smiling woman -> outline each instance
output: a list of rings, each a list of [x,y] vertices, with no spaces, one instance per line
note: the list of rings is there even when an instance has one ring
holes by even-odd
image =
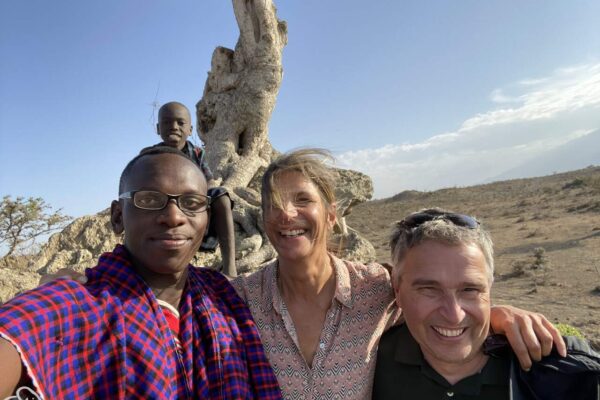
[[[232,282],[247,301],[261,332],[263,343],[286,398],[323,398],[327,396],[350,399],[369,398],[378,339],[386,328],[398,320],[399,312],[393,301],[393,293],[388,272],[379,264],[364,265],[340,260],[328,251],[328,238],[336,221],[335,172],[325,164],[330,153],[316,149],[302,149],[284,155],[270,164],[262,178],[262,205],[265,230],[278,255],[277,259],[258,272],[240,277]]]
[[[389,273],[383,266],[375,263],[367,265],[341,260],[328,250],[328,238],[336,221],[335,172],[325,163],[332,158],[327,151],[316,149],[300,149],[283,155],[269,165],[262,179],[262,210],[265,230],[277,253],[277,259],[256,272],[240,276],[232,282],[241,297],[245,299],[259,328],[263,345],[280,384],[284,398],[293,399],[304,398],[311,399],[332,398],[349,399],[363,399],[371,397],[377,347],[382,333],[399,321],[400,310],[394,301],[394,294]],[[523,331],[524,340],[518,333],[515,343],[525,348],[523,343],[540,331],[532,314],[513,309],[498,307],[491,317],[494,329],[503,332],[510,330]],[[513,323],[517,314],[523,318],[521,325]],[[541,332],[541,337],[553,339],[551,333]],[[534,348],[539,343],[534,339]]]

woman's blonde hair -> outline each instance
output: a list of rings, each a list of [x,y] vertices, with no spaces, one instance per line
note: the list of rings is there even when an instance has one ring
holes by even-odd
[[[319,191],[322,199],[327,205],[335,204],[335,186],[337,178],[337,173],[326,162],[333,162],[334,159],[330,152],[324,149],[314,148],[303,148],[290,151],[281,155],[269,164],[262,178],[262,187],[261,192],[263,211],[267,205],[278,208],[282,206],[280,193],[274,189],[277,177],[286,172],[294,171],[298,172],[315,185]]]

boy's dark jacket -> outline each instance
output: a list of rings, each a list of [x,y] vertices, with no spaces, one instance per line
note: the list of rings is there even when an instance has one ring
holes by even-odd
[[[505,338],[499,335],[494,335],[486,341],[486,353],[492,356],[505,356],[508,351],[511,355],[510,394],[510,400],[565,400],[569,399],[586,400],[600,400],[600,354],[594,351],[585,340],[572,336],[564,337],[568,354],[565,358],[559,356],[555,350],[548,356],[543,358],[540,362],[534,363],[530,371],[524,371],[520,366],[516,357],[510,350]]]

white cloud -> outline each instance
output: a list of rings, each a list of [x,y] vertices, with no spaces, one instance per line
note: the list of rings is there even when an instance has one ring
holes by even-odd
[[[358,170],[370,175],[374,179],[376,197],[386,197],[407,189],[430,190],[442,187],[473,184],[490,179],[570,142],[583,137],[600,128],[600,63],[571,66],[558,69],[548,77],[522,79],[507,88],[497,88],[490,95],[490,100],[498,107],[476,115],[464,121],[457,131],[435,135],[420,143],[389,144],[377,149],[367,149],[342,153],[338,157],[341,166]],[[560,170],[560,166],[549,166],[549,171]]]
[[[503,90],[499,88],[495,89],[494,89],[490,95],[490,100],[493,102],[503,104],[503,103],[507,103],[520,102],[520,99],[517,97],[511,97],[505,94]]]

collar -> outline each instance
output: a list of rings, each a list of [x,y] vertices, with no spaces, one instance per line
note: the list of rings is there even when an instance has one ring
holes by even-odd
[[[194,150],[195,146],[188,140],[186,140],[185,144],[181,150],[179,150],[190,157],[192,157],[194,153]],[[161,142],[151,147],[153,147],[164,146],[169,147],[164,141]],[[145,150],[144,148],[142,151]]]
[[[411,334],[406,324],[402,324],[398,329],[396,337],[396,342],[394,360],[399,363],[420,367],[422,373],[443,386],[450,387],[455,387],[463,393],[471,395],[476,395],[480,393],[480,389],[482,385],[506,385],[509,379],[508,370],[508,359],[490,356],[487,362],[481,372],[464,378],[454,385],[450,385],[444,378],[427,363],[418,344]]]
[[[194,152],[194,150],[193,152],[194,147],[187,139],[184,146],[180,151],[181,151],[188,155],[190,157],[192,157]]]
[[[335,273],[336,285],[333,298],[345,307],[352,308],[353,304],[350,277],[346,263],[329,252],[329,256]],[[281,314],[283,307],[285,307],[278,285],[277,281],[279,266],[277,259],[264,266],[265,280],[267,290],[265,294],[266,305],[273,308],[277,313]]]

